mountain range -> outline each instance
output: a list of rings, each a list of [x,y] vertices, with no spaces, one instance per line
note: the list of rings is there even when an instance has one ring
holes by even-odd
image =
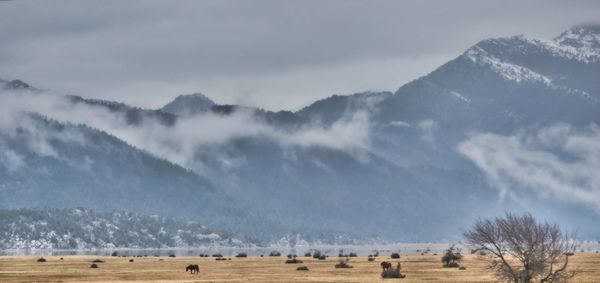
[[[582,25],[571,28],[550,41],[521,36],[483,40],[429,74],[400,87],[396,92],[367,92],[350,95],[335,95],[315,102],[299,110],[274,112],[248,106],[219,104],[200,93],[179,96],[160,109],[144,109],[120,103],[61,94],[36,88],[20,80],[2,80],[0,127],[0,209],[86,207],[103,213],[115,210],[158,215],[182,221],[194,221],[210,227],[240,233],[267,243],[295,234],[312,242],[437,241],[457,241],[462,230],[478,217],[487,217],[508,211],[527,211],[576,231],[584,238],[600,239],[600,181],[595,173],[600,165],[600,128],[600,25]]]

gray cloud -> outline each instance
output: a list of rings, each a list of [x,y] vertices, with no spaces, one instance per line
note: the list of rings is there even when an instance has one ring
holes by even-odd
[[[598,172],[600,160],[600,128],[596,125],[592,125],[584,129],[578,129],[566,124],[560,124],[528,133],[521,133],[511,136],[506,136],[494,134],[476,134],[458,146],[459,151],[474,162],[488,177],[492,184],[498,187],[504,196],[509,195],[517,188],[526,188],[544,197],[584,204],[600,212],[600,176]]]
[[[2,152],[0,156],[0,164],[2,164],[9,172],[13,172],[18,170],[24,166],[25,162],[24,157],[20,155],[14,151],[0,146],[1,152]]]
[[[426,73],[483,38],[524,33],[536,37],[551,38],[570,26],[582,22],[596,20],[600,17],[600,4],[596,1],[295,1],[135,1],[120,0],[87,2],[59,0],[53,1],[23,1],[0,2],[0,62],[0,77],[24,79],[42,87],[64,92],[128,102],[148,107],[158,107],[179,94],[200,91],[223,103],[235,102],[277,109],[295,109],[315,99],[335,93],[348,93],[366,90],[393,90],[408,81]]]
[[[257,119],[251,111],[240,110],[228,115],[218,115],[211,112],[179,118],[174,126],[166,126],[147,117],[141,125],[128,125],[125,115],[111,112],[106,108],[79,103],[75,104],[65,97],[52,92],[34,93],[27,91],[0,91],[0,96],[3,102],[0,106],[0,147],[4,135],[9,137],[24,131],[28,134],[27,146],[30,151],[41,156],[60,158],[48,140],[54,139],[85,144],[85,139],[75,131],[56,133],[39,126],[23,113],[38,113],[61,122],[67,122],[75,124],[84,124],[111,134],[127,143],[154,155],[202,174],[208,173],[204,164],[196,158],[198,154],[208,153],[213,154],[216,147],[226,146],[232,141],[242,138],[258,138],[269,139],[284,149],[294,149],[300,147],[322,147],[346,152],[359,160],[365,160],[370,144],[370,116],[365,112],[358,112],[342,118],[329,126],[324,126],[314,123],[292,131],[281,130]],[[5,155],[0,158],[11,170],[20,168],[23,164],[18,163],[18,155]],[[235,167],[240,161],[239,156],[224,156],[218,159],[224,168]]]

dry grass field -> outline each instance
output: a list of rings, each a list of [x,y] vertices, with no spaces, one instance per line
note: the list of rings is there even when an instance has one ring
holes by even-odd
[[[298,257],[305,262],[301,264],[285,264],[286,257],[263,257],[234,258],[226,261],[217,261],[213,258],[187,257],[145,257],[141,258],[76,256],[65,256],[63,261],[58,257],[45,257],[48,262],[37,262],[37,257],[6,256],[0,258],[0,282],[114,282],[133,281],[156,282],[382,282],[379,265],[382,260],[397,262],[381,255],[375,262],[368,262],[366,257],[356,257],[350,259],[351,269],[335,269],[334,265],[338,262],[338,257],[331,257],[326,260]],[[484,262],[472,255],[465,256],[460,264],[468,269],[462,271],[455,268],[442,268],[439,255],[404,254],[401,259],[402,271],[407,277],[403,279],[386,279],[385,282],[401,281],[406,282],[428,281],[451,282],[489,282],[494,280],[486,270]],[[579,272],[572,282],[600,282],[600,254],[592,253],[582,254],[573,256],[571,268]],[[185,272],[185,267],[192,263],[200,265],[200,274],[194,275]],[[97,269],[89,268],[91,262],[98,258],[104,261]],[[297,266],[308,266],[310,271],[296,271]],[[131,258],[135,262],[128,262]]]

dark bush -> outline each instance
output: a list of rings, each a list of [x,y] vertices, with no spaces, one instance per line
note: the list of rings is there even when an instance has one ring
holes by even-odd
[[[270,252],[269,256],[273,257],[277,257],[281,256],[281,253],[277,251],[274,251]]]
[[[42,257],[38,259],[37,262],[44,262],[48,261],[44,258]]]
[[[348,262],[349,260],[347,259],[345,260],[340,260],[335,266],[335,268],[353,268],[353,266],[349,265]]]
[[[90,266],[90,268],[98,268],[99,267],[96,263],[92,263]]]
[[[393,259],[398,259],[400,258],[400,254],[398,253],[392,253],[390,257]]]
[[[323,254],[324,255],[320,255],[318,259],[321,260],[326,260],[327,256]]]
[[[404,278],[407,276],[401,273],[399,270],[394,269],[389,269],[382,272],[381,275],[382,278]]]
[[[213,254],[212,257],[222,258],[223,256],[224,255],[217,253],[219,254]]]
[[[442,262],[444,267],[453,268],[459,267],[459,263],[457,262],[462,259],[462,255],[460,253],[455,247],[453,244],[449,249],[447,249],[445,253],[442,257]]]
[[[309,268],[306,266],[301,266],[296,269],[298,271],[309,271]]]
[[[357,257],[357,254],[352,252],[349,254],[349,257]]]
[[[466,267],[462,266],[458,268],[460,269],[458,270],[466,270]]]
[[[405,275],[400,272],[401,266],[399,262],[398,262],[395,268],[390,268],[386,270],[385,270],[381,273],[381,277],[384,278],[405,278],[406,275]]]
[[[575,254],[572,252],[567,252],[565,253],[564,254],[564,255],[568,256],[572,256]]]
[[[116,257],[118,256],[118,252],[117,251],[113,251],[111,255],[111,256]]]
[[[369,256],[368,261],[371,262],[375,260],[375,258],[371,257],[370,258]]]
[[[298,264],[303,263],[303,261],[296,259],[298,258],[292,258],[294,259],[289,259],[284,262],[287,264]]]
[[[243,258],[247,257],[247,253],[238,253],[235,257],[239,258]]]
[[[322,256],[320,251],[314,251],[312,255],[313,258],[318,259]]]
[[[129,259],[129,262],[134,262],[134,259]]]
[[[96,259],[91,262],[95,263],[104,263],[104,261],[99,259]]]
[[[170,254],[169,257],[177,257],[173,254]]]
[[[62,258],[61,256],[60,260],[64,260],[63,256]]]
[[[306,257],[312,257],[312,256],[311,252],[308,252],[303,255]]]

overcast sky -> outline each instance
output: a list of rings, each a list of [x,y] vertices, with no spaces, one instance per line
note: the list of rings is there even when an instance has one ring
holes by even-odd
[[[20,0],[16,1],[0,1],[0,79],[22,79],[38,87],[77,95],[115,100],[146,107],[159,107],[179,94],[201,92],[221,103],[237,103],[262,107],[273,110],[286,109],[296,110],[314,100],[334,94],[348,94],[368,90],[395,90],[404,83],[426,74],[482,39],[520,34],[549,40],[571,26],[600,19],[600,1],[314,1],[129,1],[123,0],[101,1],[59,0],[47,1]]]

